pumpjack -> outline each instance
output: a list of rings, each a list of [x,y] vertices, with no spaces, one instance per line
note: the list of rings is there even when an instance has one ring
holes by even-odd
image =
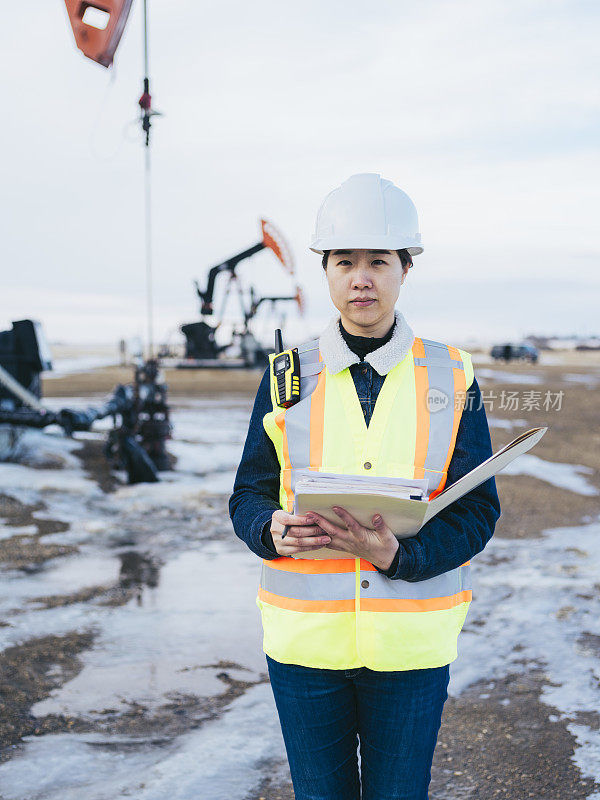
[[[268,351],[256,339],[249,325],[263,302],[295,302],[302,316],[305,307],[301,288],[297,283],[293,296],[258,296],[253,286],[250,287],[250,301],[248,306],[236,270],[239,263],[266,248],[271,250],[291,277],[295,272],[292,254],[283,237],[270,221],[260,219],[262,238],[259,242],[213,267],[209,271],[206,289],[202,290],[197,280],[193,282],[200,301],[200,312],[203,319],[197,322],[182,325],[180,329],[186,338],[185,359],[177,364],[177,368],[243,368],[264,367],[268,362]],[[237,288],[241,309],[241,325],[232,332],[232,341],[219,345],[214,335],[222,323],[223,312],[234,284]],[[203,318],[214,315],[214,293],[217,276],[224,271],[229,277],[222,305],[220,319],[212,326]],[[236,345],[240,356],[234,357],[223,355],[232,345]]]

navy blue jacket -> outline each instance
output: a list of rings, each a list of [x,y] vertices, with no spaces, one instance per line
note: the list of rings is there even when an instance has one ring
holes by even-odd
[[[447,507],[426,523],[415,536],[402,539],[395,559],[388,570],[377,569],[389,578],[416,581],[428,579],[460,566],[482,550],[492,536],[501,511],[495,481],[492,477]],[[229,501],[229,511],[235,533],[256,555],[266,559],[280,557],[274,547],[269,529],[273,511],[281,508],[279,501],[280,466],[273,443],[266,433],[262,424],[263,416],[272,410],[269,382],[269,368],[264,373],[256,396],[244,448]],[[445,487],[449,486],[492,455],[490,434],[478,384],[475,379],[467,393],[467,402],[460,421],[454,450],[449,466]],[[349,366],[367,425],[369,424],[378,394],[385,379],[367,361]]]

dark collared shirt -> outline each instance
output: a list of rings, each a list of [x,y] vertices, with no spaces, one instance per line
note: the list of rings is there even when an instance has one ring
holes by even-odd
[[[425,524],[416,535],[400,540],[396,557],[388,570],[378,570],[389,578],[413,581],[425,580],[460,566],[482,550],[492,536],[501,511],[495,481],[492,477],[443,510]],[[268,367],[263,375],[255,400],[245,444],[229,501],[229,511],[235,532],[257,556],[267,559],[280,557],[274,547],[269,529],[273,512],[281,508],[279,501],[280,466],[273,443],[266,433],[262,424],[263,416],[272,410]],[[492,455],[490,434],[478,384],[475,378],[467,394],[467,401],[460,420],[454,451],[448,468],[447,487]],[[385,379],[367,361],[349,367],[368,426],[378,394]]]

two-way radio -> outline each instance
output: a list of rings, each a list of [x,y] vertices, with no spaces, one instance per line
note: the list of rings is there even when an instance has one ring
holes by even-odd
[[[275,379],[275,387],[277,399],[277,405],[284,408],[288,408],[300,400],[300,368],[299,357],[297,348],[284,350],[280,328],[275,330],[275,355],[271,363],[272,373]]]

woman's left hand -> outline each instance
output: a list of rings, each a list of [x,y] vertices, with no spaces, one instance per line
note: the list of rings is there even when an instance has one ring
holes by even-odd
[[[332,523],[316,512],[309,511],[305,516],[309,521],[312,517],[322,530],[331,537],[331,541],[325,548],[344,551],[365,559],[377,567],[384,570],[388,569],[392,562],[399,546],[399,542],[394,534],[379,515],[374,515],[372,519],[374,528],[367,528],[360,524],[351,514],[341,507],[334,506],[333,510],[341,519],[345,523],[343,527]]]

